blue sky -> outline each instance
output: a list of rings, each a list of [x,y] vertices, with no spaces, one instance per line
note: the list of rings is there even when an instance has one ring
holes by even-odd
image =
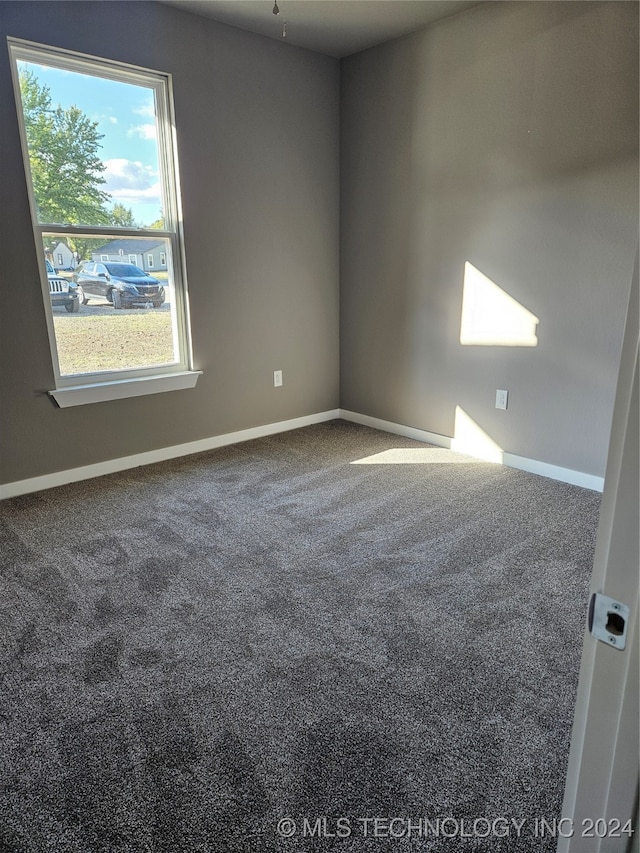
[[[102,188],[111,195],[114,203],[120,203],[131,209],[137,222],[142,225],[149,225],[161,215],[161,198],[157,148],[153,90],[145,87],[35,64],[20,62],[36,75],[40,83],[48,86],[54,106],[61,105],[64,109],[74,104],[91,119],[98,122],[99,132],[104,135],[100,155],[106,167],[103,176],[107,181]]]

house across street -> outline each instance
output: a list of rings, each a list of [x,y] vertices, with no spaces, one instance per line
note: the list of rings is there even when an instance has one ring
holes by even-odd
[[[120,239],[110,241],[92,252],[92,260],[99,262],[127,262],[135,265],[147,272],[152,273],[167,270],[167,248],[165,239],[160,238],[156,240]]]

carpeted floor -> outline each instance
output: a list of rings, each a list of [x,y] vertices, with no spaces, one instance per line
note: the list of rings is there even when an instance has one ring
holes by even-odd
[[[589,491],[475,460],[356,425],[337,421],[0,503],[0,661],[0,850],[6,853],[152,851],[176,852],[408,851],[526,853],[555,850],[555,838],[535,820],[558,818],[561,805],[600,495]],[[410,450],[408,465],[388,463],[391,448]],[[368,464],[350,464],[380,454]]]

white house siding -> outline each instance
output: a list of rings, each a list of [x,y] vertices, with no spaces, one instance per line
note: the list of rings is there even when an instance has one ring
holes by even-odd
[[[92,253],[92,260],[99,262],[126,262],[133,263],[148,272],[167,271],[167,246],[164,241],[145,247],[145,251],[140,251],[138,246],[123,246],[119,240],[118,249],[112,248],[108,244]]]
[[[51,260],[55,268],[60,269],[73,269],[76,265],[74,254],[64,242],[59,242],[55,247],[51,253]]]

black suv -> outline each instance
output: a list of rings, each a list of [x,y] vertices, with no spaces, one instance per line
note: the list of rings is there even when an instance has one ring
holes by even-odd
[[[133,264],[121,262],[104,262],[86,261],[77,268],[72,277],[75,284],[82,290],[84,303],[88,303],[88,297],[101,297],[112,303],[116,309],[150,305],[156,308],[161,306],[165,300],[165,291],[160,281],[154,278]]]
[[[71,313],[76,313],[79,311],[81,300],[76,286],[57,274],[52,264],[45,258],[49,290],[52,307],[64,306],[67,311]]]

